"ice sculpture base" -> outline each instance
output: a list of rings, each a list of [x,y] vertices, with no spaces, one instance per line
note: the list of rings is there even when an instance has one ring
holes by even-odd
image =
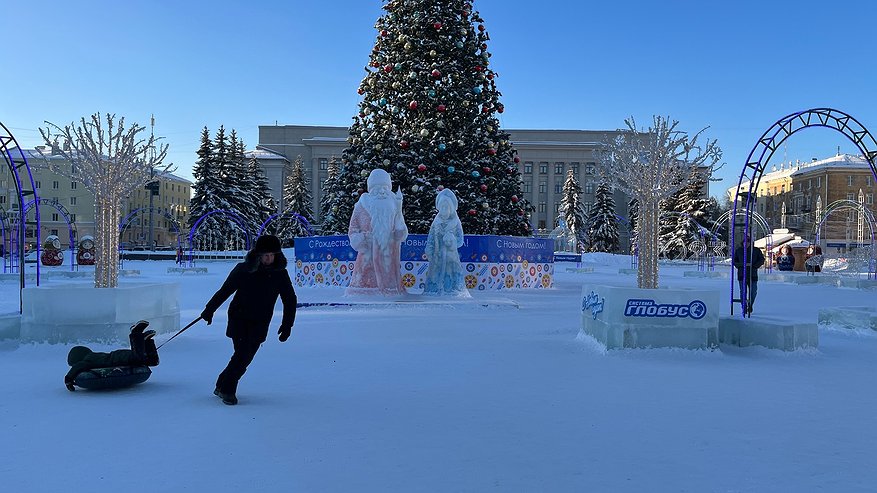
[[[743,347],[756,345],[786,351],[791,351],[804,348],[818,348],[818,333],[816,323],[795,323],[785,319],[761,316],[756,316],[745,318],[738,316],[722,317],[719,322],[719,337],[721,343]]]
[[[877,308],[870,306],[859,306],[857,307],[840,307],[824,308],[819,310],[818,321],[819,325],[830,325],[837,326],[848,329],[868,329],[877,331]]]
[[[140,319],[150,321],[150,328],[161,334],[180,329],[179,285],[175,283],[124,283],[115,288],[94,288],[92,284],[68,284],[28,287],[22,291],[23,312],[21,316],[20,338],[22,342],[74,343],[84,341],[107,342],[126,342],[131,325]]]
[[[674,347],[692,349],[715,347],[718,343],[718,290],[662,289],[653,290],[592,284],[584,284],[582,292],[581,305],[581,332],[594,338],[608,349],[660,347]]]

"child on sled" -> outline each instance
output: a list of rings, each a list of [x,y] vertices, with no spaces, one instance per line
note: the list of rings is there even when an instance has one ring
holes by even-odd
[[[84,346],[75,346],[68,352],[68,364],[72,367],[63,379],[68,390],[73,391],[76,377],[82,373],[93,369],[119,367],[148,366],[156,366],[160,363],[154,339],[155,331],[151,330],[144,331],[150,322],[141,320],[131,327],[131,331],[129,337],[131,349],[119,349],[108,353],[102,352],[95,352]]]

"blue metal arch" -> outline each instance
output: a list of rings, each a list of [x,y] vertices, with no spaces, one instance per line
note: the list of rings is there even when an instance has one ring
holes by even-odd
[[[19,210],[23,212],[26,198],[32,196],[34,200],[38,199],[38,191],[25,155],[19,144],[6,126],[0,121],[0,151],[13,178],[18,199]],[[18,254],[20,279],[20,313],[22,309],[21,292],[25,286],[25,254],[24,249],[26,229],[24,221],[20,221],[18,235],[17,252],[10,252],[10,255]],[[40,231],[40,218],[38,209],[36,215],[36,248],[38,257],[41,246]],[[27,177],[31,190],[25,190],[19,171],[22,167],[27,173]],[[39,262],[37,262],[37,285],[39,285]]]
[[[191,262],[194,257],[194,237],[198,228],[203,221],[214,214],[219,214],[229,218],[244,232],[246,240],[245,243],[246,249],[249,250],[251,243],[250,233],[246,226],[246,222],[240,215],[233,211],[218,209],[216,210],[210,211],[199,217],[190,230],[188,238],[189,246],[189,257],[186,261]]]
[[[35,208],[36,214],[39,215],[39,207],[35,207],[36,204],[48,206],[53,208],[61,214],[65,221],[68,227],[69,246],[71,261],[71,270],[75,270],[75,239],[77,235],[77,231],[76,226],[69,213],[57,200],[51,200],[46,198],[30,200],[25,206],[21,217],[24,222],[30,209]],[[39,252],[37,255],[38,260],[37,264],[39,264]],[[39,271],[36,276],[39,280]]]
[[[120,221],[119,234],[122,235],[135,217],[146,212],[157,212],[165,218],[168,219],[173,227],[172,231],[176,232],[178,241],[178,248],[182,247],[182,240],[181,229],[179,221],[167,212],[155,207],[144,207],[133,210]]]
[[[733,215],[736,224],[737,211],[742,197],[745,204],[744,208],[746,212],[743,227],[744,236],[750,235],[750,227],[749,220],[756,197],[756,192],[765,168],[771,157],[784,141],[797,132],[806,128],[823,127],[837,130],[857,146],[869,164],[873,175],[877,180],[877,141],[861,123],[849,114],[830,108],[815,108],[789,114],[780,119],[763,134],[749,154],[738,182],[734,200]],[[732,315],[734,302],[746,299],[745,284],[739,300],[734,299],[736,277],[733,274],[734,266],[731,262],[731,313]],[[731,243],[730,247],[733,252],[736,244],[734,237],[736,228],[732,226],[730,234]],[[743,259],[744,265],[748,262],[748,252],[744,251]],[[748,180],[748,189],[744,190],[744,185]]]
[[[309,222],[302,216],[296,212],[288,211],[282,211],[284,212],[277,213],[270,216],[263,222],[258,231],[257,236],[261,236],[269,224],[269,223],[278,218],[282,218],[288,216],[295,218],[305,229],[310,237],[314,235],[313,230]]]

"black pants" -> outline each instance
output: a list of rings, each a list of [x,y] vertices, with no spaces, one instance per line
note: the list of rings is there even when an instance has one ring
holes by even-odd
[[[133,356],[131,365],[141,365],[156,366],[160,363],[155,343],[152,337],[146,341],[142,332],[130,332],[129,339]]]
[[[227,366],[219,375],[216,383],[216,387],[221,393],[235,395],[237,390],[238,382],[246,371],[248,366],[253,360],[256,353],[265,339],[265,336],[249,333],[245,333],[242,335],[236,335],[230,338],[233,340],[234,352]]]

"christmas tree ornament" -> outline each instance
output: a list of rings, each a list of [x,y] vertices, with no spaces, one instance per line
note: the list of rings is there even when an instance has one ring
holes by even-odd
[[[437,95],[436,94],[435,90],[430,89],[428,92],[428,96],[431,98],[433,98]]]
[[[468,212],[468,213],[470,216],[474,216],[477,215],[477,211],[474,209],[470,209]]]
[[[458,49],[463,48],[464,45],[462,41],[457,41],[455,44],[455,45]]]
[[[436,190],[440,192],[440,191],[444,190],[444,186],[440,185],[439,185]]]
[[[511,196],[511,200],[513,203],[517,203],[519,200],[518,196],[517,195],[513,195]]]
[[[437,69],[433,69],[431,73],[432,77],[437,79],[441,77],[441,72]]]
[[[428,137],[430,134],[429,130],[425,128],[420,131],[420,135],[423,137]]]
[[[445,126],[444,122],[440,120],[436,122],[436,126],[439,128],[444,128]]]
[[[405,140],[401,140],[399,144],[402,149],[407,149],[409,146],[409,142]]]
[[[504,105],[498,105],[497,108],[497,112],[502,113],[504,112]]]
[[[411,186],[411,191],[413,192],[417,192],[419,189],[418,184],[417,186],[416,184]]]
[[[490,107],[489,106],[485,106],[483,107],[482,108],[482,113],[488,113],[490,111]]]
[[[413,46],[410,42],[406,42],[404,45],[404,49],[407,51],[410,51],[413,47]]]
[[[431,50],[429,53],[430,56],[434,58],[435,57],[437,56],[437,51],[435,50]]]
[[[520,158],[517,156],[516,155],[513,159],[513,162],[517,164],[518,163],[520,163]]]
[[[482,208],[487,209],[489,209],[489,205],[488,202],[482,202]]]
[[[478,26],[478,30],[481,32],[484,32],[485,30],[485,28],[483,24],[479,24]]]
[[[376,150],[380,151],[382,148],[383,147],[382,144],[378,143],[376,144],[375,145],[375,150]]]
[[[495,155],[496,155],[496,150],[492,148],[491,148],[487,150],[487,154],[492,156]]]
[[[480,65],[476,65],[474,68],[475,71],[477,72],[481,72],[483,69]]]
[[[393,68],[395,69],[393,70],[401,70],[402,68],[402,64],[400,63],[396,63]]]
[[[455,172],[455,167],[453,166],[448,166],[447,169],[448,173],[452,173],[451,174]]]
[[[439,30],[442,28],[442,23],[440,22],[435,22],[433,25],[434,29]]]
[[[392,71],[393,69],[393,65],[388,64],[384,67],[384,71],[388,73]]]
[[[397,81],[392,84],[392,87],[397,90],[401,89],[402,85],[399,81]]]
[[[491,172],[491,168],[489,167],[482,167],[482,171],[489,174]]]
[[[443,152],[444,151],[446,150],[446,145],[444,143],[440,143],[439,145],[438,143],[438,150]]]
[[[440,112],[442,112],[446,111],[446,107],[444,104],[440,104],[437,106],[437,110]]]
[[[368,170],[361,170],[360,174],[364,177],[368,176],[369,172]]]
[[[361,88],[360,87],[357,91],[358,94],[360,95],[364,94],[364,90]]]
[[[380,107],[381,106],[385,106],[387,103],[387,99],[385,98],[381,98],[378,103]]]
[[[483,89],[479,86],[475,86],[472,90],[473,93],[476,94],[481,94],[482,90]]]
[[[413,79],[412,80],[417,78],[417,73],[413,71],[410,71],[408,75],[409,79]]]
[[[388,159],[384,159],[382,162],[385,167],[389,167],[391,163],[392,162]]]
[[[409,104],[409,109],[414,110],[416,110],[418,106],[418,105],[417,101],[411,101]]]
[[[481,184],[480,187],[479,187],[482,192],[486,192],[488,188],[487,185],[483,184]]]
[[[418,171],[423,172],[427,169],[426,165],[422,164],[419,164],[417,167]]]
[[[480,177],[480,173],[477,171],[472,171],[471,174],[472,177],[476,178]]]
[[[389,33],[388,32],[387,30],[381,30],[381,36],[383,37],[387,37]]]

